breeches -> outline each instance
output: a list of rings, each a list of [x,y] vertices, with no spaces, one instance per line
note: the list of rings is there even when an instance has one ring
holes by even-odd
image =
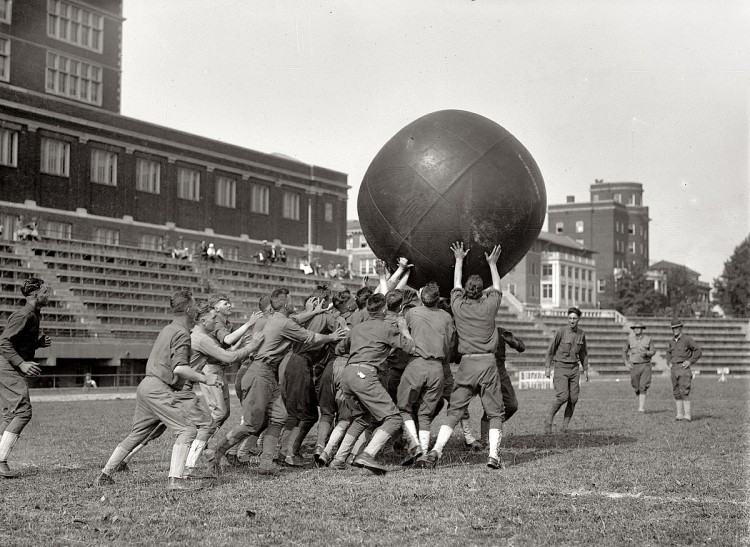
[[[347,405],[350,410],[352,419],[366,419],[371,418],[374,422],[383,424],[387,422],[397,430],[402,422],[398,409],[387,392],[379,375],[374,367],[350,364],[343,370],[342,391]]]
[[[484,355],[464,355],[454,378],[454,388],[450,398],[448,416],[457,423],[463,416],[473,396],[479,394],[486,417],[490,419],[497,418],[502,419],[504,415],[504,410],[501,387],[494,355],[488,354]]]
[[[630,372],[631,380],[631,385],[637,394],[645,394],[648,390],[651,384],[652,372],[651,363],[642,363],[640,364],[634,364]]]
[[[671,378],[673,390],[673,395],[676,400],[687,399],[690,395],[692,380],[692,372],[690,368],[684,368],[677,364],[671,366]]]
[[[288,422],[292,420],[294,426],[300,421],[317,421],[318,415],[317,406],[318,402],[314,386],[311,367],[306,357],[291,353],[286,365],[284,376],[283,388],[281,392],[283,401],[288,415]]]
[[[397,402],[399,410],[404,414],[412,415],[416,414],[420,424],[429,424],[442,397],[444,382],[442,364],[440,360],[427,360],[417,356],[408,364],[401,377],[397,392]]]
[[[6,430],[11,433],[19,434],[31,419],[32,411],[27,381],[20,372],[13,368],[8,360],[0,355],[0,404],[2,408],[2,424],[0,432]]]
[[[217,376],[223,383],[222,387],[208,386],[201,384],[201,393],[206,405],[209,409],[214,431],[220,428],[229,416],[230,411],[229,392],[229,388],[225,381],[225,367],[216,365],[206,365],[203,372]]]
[[[257,361],[252,363],[242,380],[242,403],[243,421],[250,434],[258,435],[265,429],[269,422],[283,425],[286,420],[286,412],[281,398],[279,386],[275,370],[263,363]]]
[[[574,405],[577,403],[580,389],[579,384],[580,373],[578,364],[574,365],[563,364],[555,362],[553,384],[555,391],[556,402],[560,405],[567,403]]]

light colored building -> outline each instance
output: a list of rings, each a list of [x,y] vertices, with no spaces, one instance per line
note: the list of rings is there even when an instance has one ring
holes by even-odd
[[[566,308],[570,306],[576,306],[580,308],[598,308],[596,262],[594,258],[594,251],[588,249],[570,237],[546,232],[541,232],[536,244],[540,247],[541,255],[541,296],[540,301],[541,307],[547,309]]]

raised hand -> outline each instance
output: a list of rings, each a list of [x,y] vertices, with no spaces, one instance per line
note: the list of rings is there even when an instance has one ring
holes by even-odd
[[[497,244],[489,254],[485,253],[485,257],[488,264],[496,264],[501,254],[501,244]]]
[[[334,339],[334,340],[338,341],[344,339],[348,334],[348,329],[347,329],[343,327],[338,327],[331,335]]]
[[[454,255],[457,260],[463,260],[469,252],[471,250],[468,248],[464,250],[463,242],[455,242],[450,248]]]
[[[399,268],[406,269],[414,266],[412,265],[414,264],[410,264],[407,258],[401,256],[398,260],[397,265]]]

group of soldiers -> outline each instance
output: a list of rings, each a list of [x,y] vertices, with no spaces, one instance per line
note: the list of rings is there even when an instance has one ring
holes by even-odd
[[[377,287],[362,286],[353,296],[344,286],[317,287],[307,299],[303,310],[295,310],[288,290],[282,287],[259,299],[259,310],[237,329],[230,327],[231,303],[227,295],[212,295],[206,302],[196,303],[189,290],[177,290],[170,299],[173,321],[161,330],[150,352],[144,379],[138,384],[132,430],[115,448],[95,482],[100,485],[114,484],[113,474],[126,468],[130,459],[152,440],[169,430],[174,437],[168,479],[169,490],[192,490],[205,484],[200,479],[219,477],[225,464],[241,465],[259,453],[259,473],[274,475],[281,465],[303,468],[302,444],[317,422],[314,464],[341,470],[349,465],[382,475],[387,469],[377,456],[389,442],[403,452],[402,464],[423,468],[435,467],[457,425],[468,449],[487,450],[487,466],[493,470],[504,467],[499,455],[503,424],[519,407],[505,365],[506,345],[522,353],[525,343],[494,323],[502,297],[497,262],[502,252],[499,245],[485,256],[493,284],[485,289],[482,277],[474,273],[463,283],[463,263],[468,251],[460,241],[450,247],[455,259],[454,286],[448,299],[441,298],[437,283],[428,283],[417,292],[407,287],[410,265],[403,257],[390,277],[382,273]],[[33,358],[35,349],[51,343],[39,328],[40,311],[49,299],[50,289],[40,278],[30,278],[21,289],[27,304],[12,315],[0,339],[0,401],[3,405],[3,426],[0,442],[0,477],[14,477],[6,461],[31,413],[26,377],[41,373]],[[551,432],[554,415],[565,405],[563,429],[567,428],[578,400],[580,368],[588,380],[589,369],[585,333],[577,326],[582,312],[575,307],[568,309],[568,325],[558,330],[548,350],[547,376],[554,370],[555,398],[545,419],[545,431]],[[241,405],[241,415],[233,425],[222,428],[230,414],[230,393],[225,371],[232,363],[240,363],[234,388]],[[467,407],[474,396],[479,396],[483,410],[480,441],[472,434]],[[650,349],[638,328],[631,344],[632,367],[643,365]],[[681,368],[698,354],[685,359],[691,341],[677,335],[670,349]],[[678,374],[675,395],[689,419],[690,408],[684,392],[685,374]],[[432,423],[447,402],[447,411],[435,438],[431,438]],[[644,382],[633,386],[644,395],[649,386]],[[454,373],[449,364],[458,362]],[[199,466],[202,456],[208,466]]]

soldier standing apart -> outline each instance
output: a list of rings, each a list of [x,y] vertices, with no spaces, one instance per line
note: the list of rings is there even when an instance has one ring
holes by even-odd
[[[37,376],[42,372],[39,365],[33,361],[35,350],[41,347],[48,347],[52,341],[39,329],[41,308],[47,305],[51,291],[42,279],[32,277],[26,280],[21,291],[27,302],[22,308],[12,313],[5,329],[0,337],[0,403],[2,403],[2,421],[0,427],[0,477],[12,478],[16,475],[8,468],[7,459],[20,434],[31,419],[32,411],[26,377]]]
[[[175,437],[170,464],[168,490],[192,490],[196,488],[188,486],[183,477],[186,461],[191,445],[197,434],[197,428],[190,418],[193,414],[194,396],[192,392],[181,393],[185,383],[190,381],[212,386],[221,384],[217,379],[195,371],[190,367],[191,345],[190,335],[195,307],[191,292],[187,290],[181,290],[174,293],[170,299],[170,306],[175,319],[161,330],[151,350],[146,367],[146,375],[136,389],[136,405],[131,432],[114,450],[96,481],[98,485],[113,484],[112,474],[125,457],[148,437],[159,422],[163,422]]]
[[[587,349],[585,334],[578,326],[582,312],[576,307],[570,307],[568,311],[568,325],[559,329],[549,347],[545,372],[546,378],[550,377],[552,365],[554,365],[553,385],[556,392],[555,399],[545,420],[545,433],[552,434],[552,423],[555,415],[560,408],[567,403],[565,410],[562,430],[566,431],[568,427],[578,399],[580,389],[579,382],[580,377],[579,362],[582,367],[587,381],[589,381],[589,369]]]
[[[458,339],[458,352],[463,355],[454,380],[454,387],[451,395],[446,422],[441,427],[433,449],[425,456],[417,460],[417,467],[434,467],[438,460],[455,427],[463,416],[473,396],[479,394],[484,411],[489,420],[489,454],[487,466],[497,470],[503,466],[498,457],[498,451],[501,438],[504,413],[501,387],[494,355],[498,342],[498,333],[494,323],[502,297],[497,262],[501,253],[501,246],[497,244],[489,255],[484,254],[492,276],[492,286],[484,293],[482,277],[473,274],[467,279],[466,288],[462,288],[462,277],[463,261],[470,249],[464,250],[463,242],[457,242],[451,248],[455,256],[454,287],[451,293],[451,307]]]
[[[646,394],[650,386],[652,376],[651,359],[655,353],[652,342],[650,337],[644,335],[645,326],[641,323],[637,323],[631,326],[632,332],[628,335],[628,339],[623,350],[625,364],[631,375],[631,384],[638,398],[638,412],[645,412]]]
[[[696,363],[702,354],[702,350],[698,347],[690,336],[682,334],[683,324],[681,320],[672,320],[671,327],[674,337],[669,341],[666,355],[667,363],[671,370],[671,378],[676,407],[676,420],[691,421],[691,402],[689,398],[692,380],[692,371],[690,366]]]

